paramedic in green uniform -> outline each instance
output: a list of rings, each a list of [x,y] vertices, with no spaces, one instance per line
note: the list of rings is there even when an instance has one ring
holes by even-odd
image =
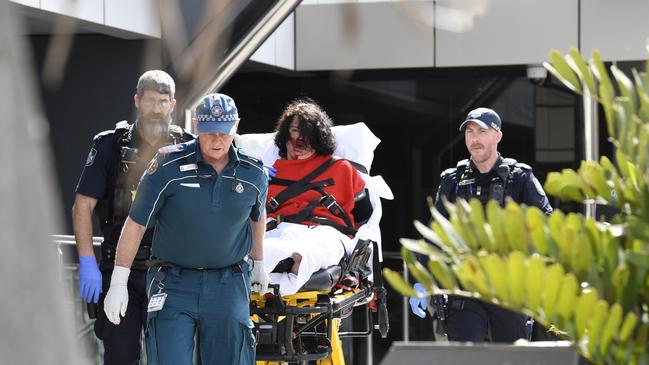
[[[265,203],[267,192],[267,178],[261,161],[234,147],[232,143],[239,119],[234,101],[225,94],[209,94],[196,109],[195,125],[199,139],[182,144],[161,148],[143,176],[130,212],[119,240],[115,265],[105,303],[106,316],[114,323],[119,323],[128,302],[127,283],[130,266],[142,235],[147,227],[155,227],[151,265],[147,277],[149,304],[147,338],[149,364],[191,365],[194,346],[194,336],[198,328],[202,364],[253,364],[255,360],[255,343],[249,311],[250,288],[264,294],[270,281],[263,267],[263,240],[265,228]]]

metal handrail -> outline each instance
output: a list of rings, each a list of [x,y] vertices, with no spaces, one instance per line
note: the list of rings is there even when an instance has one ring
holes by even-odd
[[[54,234],[56,235],[51,235],[52,240],[54,243],[67,244],[76,244],[76,241],[75,236],[71,235],[64,235]],[[103,237],[99,236],[94,236],[92,237],[93,245],[100,245],[103,240]]]

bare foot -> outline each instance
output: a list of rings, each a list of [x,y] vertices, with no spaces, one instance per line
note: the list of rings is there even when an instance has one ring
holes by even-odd
[[[296,275],[298,274],[298,272],[302,257],[301,255],[297,253],[293,253],[291,257],[294,261],[294,263],[292,267],[291,268],[290,272]]]

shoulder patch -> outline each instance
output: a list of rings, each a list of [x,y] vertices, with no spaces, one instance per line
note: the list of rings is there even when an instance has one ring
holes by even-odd
[[[250,159],[259,164],[263,165],[263,161],[262,157],[251,152],[245,150],[241,148],[240,148],[237,150],[239,154]]]
[[[541,196],[546,196],[546,194],[543,188],[540,183],[536,177],[533,178],[533,183],[536,189],[538,194]]]
[[[91,166],[94,162],[95,158],[97,154],[97,150],[95,148],[91,148],[91,149],[87,157],[87,159],[85,165],[86,166]]]
[[[173,145],[170,145],[159,148],[158,152],[162,155],[164,155],[176,152],[180,152],[184,150],[185,150],[185,145],[181,144],[177,144]]]
[[[93,141],[96,141],[104,137],[111,135],[112,135],[116,132],[113,130],[107,130],[97,134],[94,136]]]
[[[150,162],[147,168],[146,173],[149,175],[151,175],[157,171],[158,167],[158,163],[157,158],[154,157]]]

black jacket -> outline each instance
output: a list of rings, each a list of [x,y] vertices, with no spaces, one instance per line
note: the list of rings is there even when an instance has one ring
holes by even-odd
[[[447,217],[447,213],[444,208],[441,197],[445,196],[450,202],[454,202],[458,196],[466,198],[474,197],[479,199],[486,205],[490,189],[493,184],[504,185],[504,193],[518,203],[539,207],[546,215],[552,213],[552,208],[546,195],[541,185],[534,175],[530,166],[526,164],[517,162],[515,160],[499,157],[491,171],[482,175],[471,160],[461,160],[456,167],[445,170],[440,177],[441,181],[435,199],[435,207]]]

